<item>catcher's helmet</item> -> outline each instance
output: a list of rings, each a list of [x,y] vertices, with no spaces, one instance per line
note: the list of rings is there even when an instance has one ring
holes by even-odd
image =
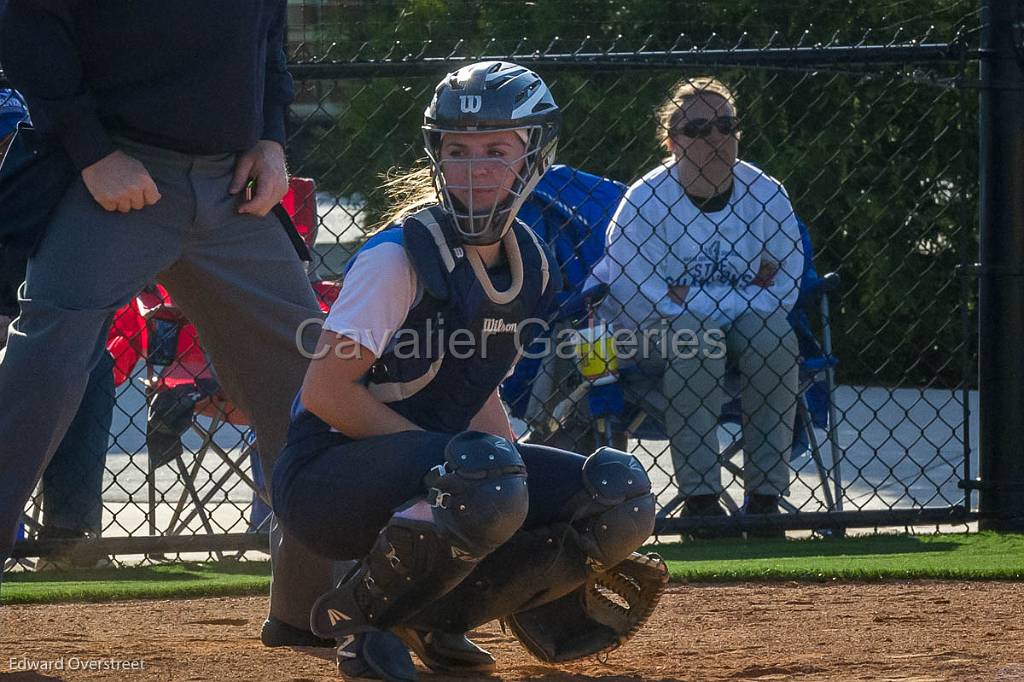
[[[554,159],[560,127],[560,111],[544,81],[529,69],[509,62],[487,61],[469,65],[447,75],[437,86],[432,100],[424,113],[423,131],[426,152],[432,163],[435,187],[442,207],[454,217],[457,229],[464,243],[478,245],[496,243],[507,233],[520,207]],[[443,134],[499,131],[520,130],[526,147],[522,166],[506,199],[499,204],[480,211],[463,206],[449,191],[442,171],[440,153]]]

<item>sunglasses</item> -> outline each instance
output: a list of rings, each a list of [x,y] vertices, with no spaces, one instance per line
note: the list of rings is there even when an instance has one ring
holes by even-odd
[[[673,132],[678,133],[690,138],[707,138],[715,128],[721,135],[730,135],[740,130],[740,124],[738,118],[731,116],[721,116],[711,119],[696,119],[688,120],[673,128]]]

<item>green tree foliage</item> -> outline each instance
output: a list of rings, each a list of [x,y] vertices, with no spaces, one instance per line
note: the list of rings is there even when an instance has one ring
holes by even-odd
[[[964,370],[962,353],[971,336],[963,326],[957,263],[974,260],[977,210],[976,95],[968,86],[973,73],[957,64],[872,66],[838,63],[815,71],[796,66],[594,68],[537,68],[551,86],[566,115],[559,161],[630,183],[663,157],[652,112],[680,78],[711,72],[735,88],[743,127],[741,155],[785,183],[798,213],[810,224],[819,272],[840,271],[845,289],[834,317],[836,354],[841,358],[840,379],[846,383],[954,386],[973,382],[973,370]],[[867,43],[878,44],[926,36],[932,41],[973,40],[977,18],[973,2],[940,0],[824,3],[803,1],[663,2],[597,0],[513,2],[469,2],[453,0],[378,0],[353,9],[324,30],[323,41],[337,43],[330,56],[406,60],[451,54],[468,57],[584,52],[686,49],[692,46],[745,47]],[[298,126],[292,144],[292,164],[335,194],[365,196],[371,224],[386,206],[379,184],[390,169],[411,167],[422,154],[419,125],[434,84],[448,68],[438,63],[436,70],[410,77],[379,77],[302,83],[303,100],[321,105]]]

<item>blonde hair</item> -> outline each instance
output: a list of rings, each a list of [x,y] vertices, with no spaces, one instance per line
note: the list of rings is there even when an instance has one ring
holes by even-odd
[[[396,223],[400,222],[408,215],[427,206],[438,203],[436,191],[433,180],[431,167],[420,162],[418,166],[405,170],[392,169],[385,176],[382,188],[391,206],[382,219],[372,227],[370,234],[374,234]]]
[[[692,78],[684,78],[674,86],[670,95],[656,110],[656,118],[658,125],[658,143],[668,145],[667,138],[672,130],[683,120],[683,108],[689,100],[709,94],[719,96],[735,108],[736,104],[735,94],[727,85],[712,76],[699,76]]]

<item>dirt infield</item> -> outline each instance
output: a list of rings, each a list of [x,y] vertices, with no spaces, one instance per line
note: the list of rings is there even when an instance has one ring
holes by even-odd
[[[498,677],[510,680],[785,680],[1024,680],[1024,583],[903,582],[875,584],[671,586],[647,629],[604,662],[591,660],[558,668],[536,663],[493,623],[476,633],[474,638],[499,658]],[[0,607],[0,672],[7,679],[338,680],[329,650],[265,650],[255,638],[267,602],[260,598],[216,598],[199,600]],[[34,663],[51,667],[36,673],[23,672]],[[423,674],[424,680],[443,680],[443,676]]]

